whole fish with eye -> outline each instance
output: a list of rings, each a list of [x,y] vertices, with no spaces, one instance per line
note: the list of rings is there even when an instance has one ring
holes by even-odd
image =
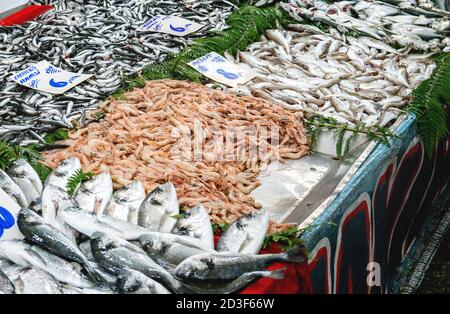
[[[0,189],[1,189],[15,200],[21,207],[25,207],[29,205],[29,203],[25,195],[21,189],[4,171],[0,169]]]
[[[82,1],[76,0],[55,1],[35,0],[36,5],[52,3],[55,8],[37,19],[19,27],[0,27],[0,140],[19,144],[45,144],[44,136],[50,131],[60,128],[71,128],[74,121],[81,125],[87,120],[97,118],[86,113],[98,108],[101,101],[120,88],[123,77],[136,75],[148,64],[164,60],[170,54],[176,54],[194,38],[205,37],[211,32],[226,29],[226,19],[237,6],[226,0],[205,0],[194,2],[190,0],[171,1],[159,0],[109,0],[105,1],[89,0]],[[95,75],[91,79],[61,95],[53,95],[23,87],[8,79],[11,75],[42,60],[47,60],[53,65],[75,73],[81,72]],[[160,33],[138,31],[142,24],[159,14],[180,16],[205,26],[198,31],[183,37]]]
[[[90,275],[93,280],[100,282],[104,279],[98,274],[95,268],[95,265],[88,261],[76,245],[68,237],[51,225],[47,223],[44,219],[34,212],[25,208],[19,212],[17,223],[20,230],[27,240],[31,241],[55,254],[68,260],[76,262],[83,266]]]
[[[138,224],[149,229],[150,231],[171,232],[177,222],[177,220],[173,217],[179,214],[179,206],[175,188],[173,184],[170,181],[169,183],[163,184],[157,187],[147,195],[140,207],[138,213]]]
[[[269,215],[267,211],[261,210],[241,217],[230,225],[230,226],[220,238],[216,249],[220,252],[242,253],[249,254],[257,254],[260,250],[262,246],[269,227]]]
[[[125,186],[121,189],[114,192],[112,196],[111,200],[106,210],[106,215],[122,220],[127,221],[133,224],[138,224],[138,211],[140,206],[145,198],[145,191],[143,186],[140,182],[136,181]]]
[[[83,210],[89,213],[94,213],[98,215],[102,215],[109,203],[113,192],[113,188],[112,181],[111,177],[109,173],[102,173],[93,177],[89,180],[82,183],[77,191],[75,195],[75,199],[79,207]]]
[[[212,253],[207,252],[195,255],[185,260],[180,264],[176,268],[173,272],[176,278],[186,283],[199,283],[203,281],[222,281],[233,280],[241,276],[246,273],[263,270],[274,262],[295,262],[297,263],[304,262],[306,259],[303,248],[295,247],[283,253],[273,254],[263,254],[259,255],[222,252]]]
[[[7,172],[9,176],[20,188],[26,196],[28,203],[30,203],[34,200],[39,197],[42,191],[42,183],[37,173],[26,160],[22,159],[18,159],[13,162]]]
[[[66,191],[68,183],[70,179],[75,173],[81,169],[81,164],[78,158],[73,157],[65,160],[60,163],[57,168],[55,168],[47,178],[45,184],[45,186],[50,184],[58,187]]]
[[[167,271],[148,257],[142,249],[122,239],[107,235],[103,233],[95,232],[91,238],[91,243],[92,251],[94,256],[101,266],[114,273],[119,273],[125,269],[130,269],[138,271],[151,278],[159,282],[174,293],[182,292],[182,285]]]
[[[214,249],[214,236],[212,227],[210,219],[208,213],[204,207],[199,204],[188,210],[183,213],[182,216],[178,221],[173,231],[172,232],[176,234],[189,236],[199,240],[209,249]]]

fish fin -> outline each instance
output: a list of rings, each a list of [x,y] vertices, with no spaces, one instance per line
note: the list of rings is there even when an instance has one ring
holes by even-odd
[[[91,279],[97,284],[102,287],[106,287],[110,285],[110,283],[107,278],[102,272],[97,264],[87,261],[84,265],[84,267],[90,279]]]
[[[285,278],[285,274],[284,271],[287,270],[287,267],[279,269],[264,272],[264,274],[262,274],[262,277],[274,279],[279,279],[277,280],[283,279]]]
[[[304,246],[297,246],[291,249],[290,249],[284,253],[282,253],[283,257],[283,260],[287,262],[295,262],[300,263],[305,261],[306,259],[306,254]]]

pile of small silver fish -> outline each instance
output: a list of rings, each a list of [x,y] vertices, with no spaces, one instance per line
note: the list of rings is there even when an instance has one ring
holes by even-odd
[[[318,114],[336,119],[338,122],[352,124],[362,121],[368,126],[379,125],[383,126],[398,116],[399,110],[408,103],[413,89],[424,80],[430,77],[436,67],[435,62],[423,55],[405,55],[383,42],[367,36],[355,37],[345,35],[332,28],[328,34],[314,26],[302,24],[293,24],[288,27],[294,31],[277,29],[267,31],[262,41],[251,44],[246,51],[238,53],[237,58],[227,55],[230,61],[247,65],[258,75],[252,80],[232,91],[244,94],[249,94],[266,99],[287,109],[304,111],[308,114]]]
[[[450,51],[450,10],[450,2],[446,0],[436,0],[434,4],[431,0],[397,0],[363,1],[348,0],[335,2],[331,4],[318,0],[291,0],[280,4],[290,15],[299,21],[307,20],[321,23],[334,27],[343,32],[352,31],[384,41],[389,44],[394,44],[416,50],[431,51]]]
[[[179,208],[174,186],[170,182],[159,186],[146,195],[140,182],[134,182],[113,193],[111,178],[108,173],[101,173],[80,184],[73,198],[68,195],[67,188],[70,179],[80,168],[80,161],[71,157],[61,163],[42,185],[33,169],[25,160],[19,159],[5,172],[0,172],[0,188],[22,207],[17,218],[17,224],[25,240],[0,240],[0,293],[35,293],[66,294],[121,293],[143,294],[166,293],[231,293],[242,289],[257,278],[284,279],[284,269],[268,271],[267,267],[274,262],[303,262],[306,258],[300,246],[279,254],[257,254],[261,248],[269,226],[269,214],[263,210],[241,217],[233,223],[221,237],[215,250],[213,231],[206,209],[200,204],[182,213]]]
[[[49,4],[54,4],[55,8],[36,20],[20,26],[8,27],[0,27],[0,140],[24,145],[43,142],[42,137],[48,132],[57,128],[69,128],[76,119],[83,124],[85,112],[97,108],[99,102],[117,90],[121,85],[123,77],[138,73],[144,66],[164,59],[169,54],[176,54],[194,38],[207,36],[211,31],[226,29],[226,19],[237,6],[226,0],[205,0],[197,1],[189,0],[173,1],[151,0],[147,1],[135,0],[110,0],[104,1],[90,0],[84,1],[68,0],[66,1],[33,1]],[[62,95],[54,95],[25,88],[10,80],[11,75],[35,63],[45,60],[56,66],[72,72],[94,74],[93,78]],[[179,16],[204,25],[199,31],[183,38],[161,33],[137,31],[140,26],[158,14]]]

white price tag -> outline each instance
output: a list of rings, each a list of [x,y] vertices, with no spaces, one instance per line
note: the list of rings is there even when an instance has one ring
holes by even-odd
[[[214,52],[211,52],[193,61],[188,63],[192,67],[207,77],[216,81],[232,87],[237,87],[238,84],[243,84],[254,78],[257,74],[249,68],[230,62],[222,56]]]
[[[156,32],[165,33],[177,36],[184,36],[195,32],[205,26],[194,22],[180,17],[173,16],[158,15],[148,21],[139,28],[138,31],[151,31]]]
[[[69,90],[84,81],[93,76],[91,75],[74,73],[66,71],[52,65],[46,61],[42,61],[38,63],[12,75],[11,79],[24,86],[34,89],[53,94],[61,94]]]
[[[0,240],[13,239],[21,239],[24,237],[19,230],[17,224],[17,216],[20,210],[20,207],[14,199],[1,189],[0,190]]]

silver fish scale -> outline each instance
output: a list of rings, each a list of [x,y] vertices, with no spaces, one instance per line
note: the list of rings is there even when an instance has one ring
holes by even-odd
[[[100,101],[120,88],[123,77],[138,74],[145,65],[164,60],[168,55],[177,53],[194,39],[207,36],[211,31],[226,29],[226,19],[236,7],[231,1],[223,0],[180,1],[142,0],[83,0],[68,0],[64,1],[44,0],[33,0],[32,4],[53,4],[55,8],[34,21],[21,26],[9,27],[0,27],[0,140],[16,144],[24,145],[42,142],[45,134],[57,128],[70,128],[74,120],[84,123],[85,113],[98,107]],[[95,75],[91,79],[70,90],[63,95],[54,95],[25,88],[10,80],[12,74],[44,59],[68,71]],[[138,28],[149,19],[159,14],[180,16],[205,25],[201,30],[185,37],[178,37],[160,33],[138,32]]]

